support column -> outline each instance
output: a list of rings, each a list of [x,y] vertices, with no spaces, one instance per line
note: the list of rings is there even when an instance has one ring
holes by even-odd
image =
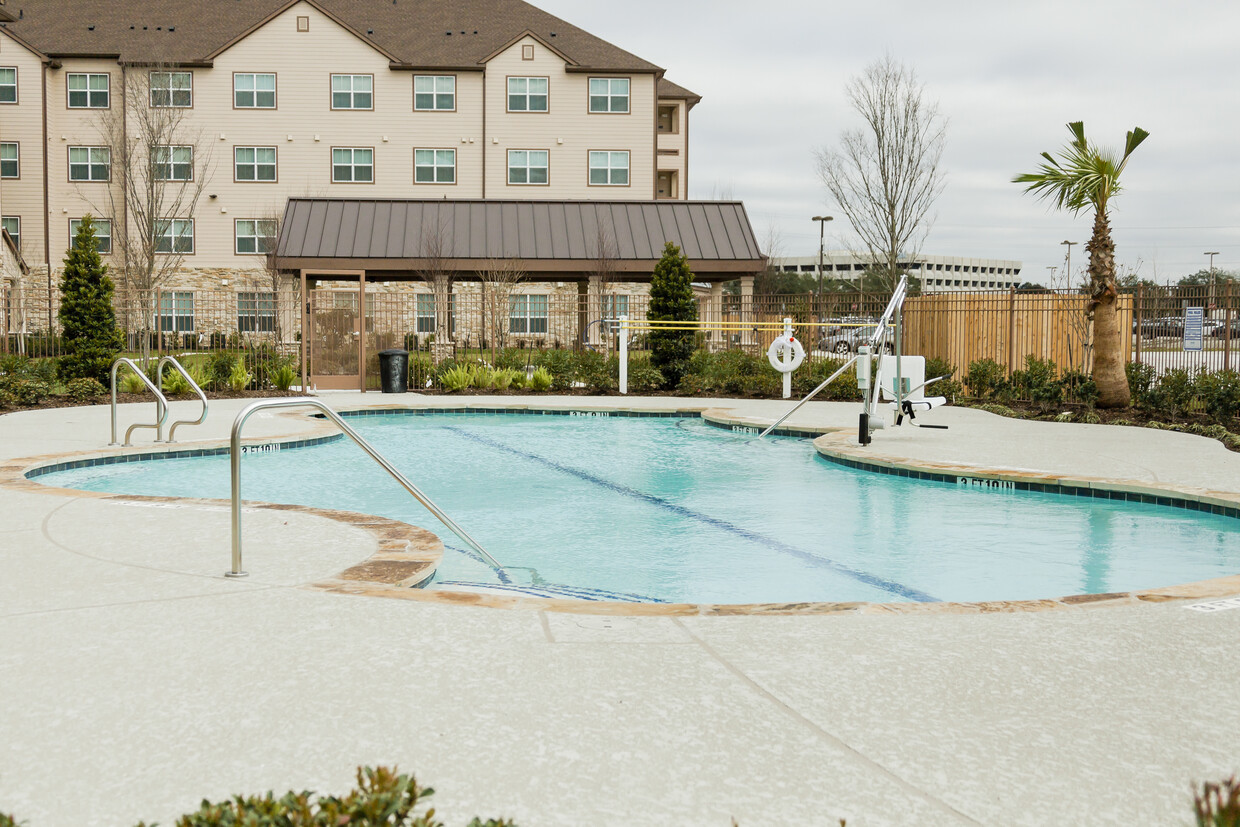
[[[434,276],[431,285],[434,305],[435,321],[435,330],[434,339],[431,345],[431,355],[433,364],[437,365],[454,356],[454,345],[451,334],[451,302],[452,286],[447,274],[440,273]]]
[[[711,290],[708,303],[706,320],[714,325],[720,325],[723,321],[723,282],[713,282],[711,286]],[[717,351],[726,349],[728,333],[720,329],[716,329],[709,334],[710,350]]]
[[[751,349],[756,346],[756,342],[752,327],[755,321],[754,302],[754,290],[755,278],[752,274],[740,277],[741,295],[741,323],[744,328],[741,335],[742,348]]]

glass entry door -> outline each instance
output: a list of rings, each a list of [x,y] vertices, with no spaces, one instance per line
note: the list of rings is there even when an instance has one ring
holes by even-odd
[[[364,390],[362,373],[365,362],[365,314],[361,311],[365,306],[365,281],[363,277],[354,283],[316,281],[307,291],[308,326],[310,331],[308,342],[310,383],[314,388]]]

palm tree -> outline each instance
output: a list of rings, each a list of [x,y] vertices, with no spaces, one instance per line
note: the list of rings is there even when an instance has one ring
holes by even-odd
[[[1117,159],[1114,152],[1087,143],[1082,121],[1067,124],[1074,138],[1059,154],[1058,160],[1046,151],[1042,155],[1046,160],[1035,173],[1017,175],[1012,182],[1028,185],[1025,191],[1053,201],[1055,208],[1069,210],[1075,215],[1090,207],[1094,210],[1093,233],[1085,249],[1089,253],[1090,299],[1086,311],[1093,319],[1095,352],[1093,377],[1099,391],[1098,406],[1103,407],[1126,407],[1131,401],[1122,354],[1115,273],[1114,248],[1107,211],[1110,198],[1121,191],[1119,180],[1131,154],[1150,133],[1138,127],[1127,133],[1123,156]]]

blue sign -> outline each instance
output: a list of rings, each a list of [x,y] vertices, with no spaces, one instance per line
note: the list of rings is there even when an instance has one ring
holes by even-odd
[[[1203,331],[1204,311],[1203,307],[1186,307],[1185,312],[1183,342],[1183,351],[1203,351]]]

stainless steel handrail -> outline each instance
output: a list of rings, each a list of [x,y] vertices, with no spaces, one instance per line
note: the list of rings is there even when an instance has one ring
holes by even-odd
[[[859,355],[853,357],[812,391],[779,419],[760,434],[758,439],[762,439],[769,434],[815,396],[829,384],[841,375],[861,357]]]
[[[157,419],[156,424],[135,423],[126,430],[124,446],[131,446],[131,433],[137,428],[151,428],[156,430],[156,443],[163,442],[162,429],[168,414],[167,400],[161,391],[139,367],[132,359],[122,357],[114,362],[111,368],[111,440],[109,445],[117,446],[117,377],[119,367],[123,364],[128,365],[142,381],[156,395]]]
[[[257,410],[308,406],[317,408],[385,470],[420,503],[498,571],[503,569],[492,556],[454,521],[449,517],[337,414],[320,400],[304,397],[283,399],[261,400],[249,404],[239,412],[232,427],[230,448],[231,492],[232,569],[224,575],[228,577],[244,577],[248,575],[242,568],[240,478],[241,431],[247,419]]]
[[[198,395],[202,403],[202,411],[197,420],[183,420],[175,421],[169,428],[167,443],[175,443],[174,434],[179,424],[200,425],[205,421],[208,411],[208,401],[206,395],[192,377],[179,362],[179,361],[170,355],[165,355],[158,361],[156,372],[156,383],[162,390],[163,369],[165,364],[171,364],[189,383],[192,388]]]

